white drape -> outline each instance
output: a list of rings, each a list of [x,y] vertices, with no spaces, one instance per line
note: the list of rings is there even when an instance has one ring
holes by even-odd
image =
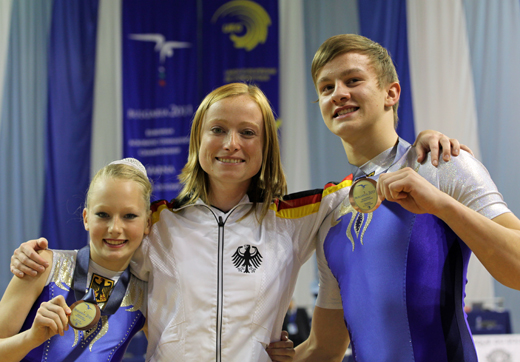
[[[12,0],[5,0],[0,2],[0,109],[2,105],[4,86],[4,77],[6,69],[6,62],[8,45],[9,35],[9,31],[11,15],[11,10]],[[1,116],[0,118],[0,129],[1,127]]]
[[[408,34],[411,76],[413,95],[415,130],[433,129],[438,130],[469,145],[478,159],[480,154],[473,78],[465,15],[461,1],[420,2],[409,0],[407,4],[408,18]],[[468,300],[491,299],[495,296],[492,277],[473,254],[468,269],[468,281],[466,292]]]
[[[414,116],[416,130],[433,129],[438,130],[460,140],[471,148],[478,159],[480,154],[479,147],[475,98],[464,12],[460,1],[419,1],[408,0],[407,4],[408,18],[408,35],[411,77],[413,94]]]
[[[93,125],[92,132],[91,172],[91,178],[100,169],[110,162],[122,158],[122,110],[121,39],[121,0],[100,0],[98,23],[96,58],[96,69],[94,93]]]
[[[19,0],[12,3],[9,31],[1,37],[10,39],[4,49],[7,54],[5,58],[5,71],[2,84],[4,95],[0,108],[0,265],[4,266],[0,271],[0,289],[4,290],[12,276],[8,267],[13,250],[23,241],[39,237],[42,212],[44,180],[44,151],[46,130],[45,123],[47,108],[47,42],[50,26],[52,0],[43,0],[36,2],[25,0]]]
[[[282,160],[287,177],[289,192],[305,190],[310,188],[309,154],[308,143],[303,141],[308,139],[307,128],[307,110],[305,106],[306,98],[305,79],[301,75],[306,73],[305,67],[303,13],[302,0],[285,1],[281,0],[279,4],[280,18],[280,116],[282,120],[281,136]]]
[[[300,75],[305,74],[303,11],[303,0],[295,0],[287,1],[283,0],[279,3],[280,21],[280,117],[282,121],[281,136],[281,144],[282,160],[288,183],[289,192],[300,191],[310,189],[310,178],[309,155],[307,127],[307,110],[306,105],[305,78]],[[297,284],[294,293],[294,299],[296,304],[309,306],[313,304],[313,299],[309,290],[310,284],[314,279],[314,264],[311,260],[301,268]]]
[[[464,0],[475,88],[477,110],[479,119],[479,128],[481,156],[484,163],[498,187],[509,207],[516,215],[520,216],[520,195],[516,181],[520,178],[520,159],[518,155],[518,136],[520,132],[520,123],[517,118],[520,113],[520,92],[518,86],[520,78],[520,10],[520,1],[512,0],[491,2],[486,0]],[[511,311],[513,332],[520,332],[520,292],[506,287],[495,281],[495,295],[504,299],[504,307]]]

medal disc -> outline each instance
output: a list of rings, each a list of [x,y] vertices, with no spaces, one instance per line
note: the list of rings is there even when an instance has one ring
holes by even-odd
[[[371,179],[367,178],[363,178],[356,181],[351,187],[349,194],[349,199],[350,203],[355,210],[362,213],[369,213],[377,209],[381,203],[381,199],[378,197],[376,186],[377,182]]]
[[[101,313],[98,305],[94,303],[83,301],[85,300],[81,300],[74,303],[71,307],[71,313],[69,317],[69,323],[74,329],[81,330],[87,330],[93,328],[98,322],[100,318]]]

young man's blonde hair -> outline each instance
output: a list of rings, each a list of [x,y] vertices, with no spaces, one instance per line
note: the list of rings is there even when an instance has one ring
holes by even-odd
[[[374,68],[378,80],[378,84],[380,88],[394,82],[399,82],[398,76],[393,62],[387,50],[378,43],[371,40],[363,36],[354,34],[340,34],[329,38],[321,45],[315,54],[311,67],[312,78],[317,91],[317,76],[321,69],[328,63],[338,56],[346,53],[353,52],[365,55],[369,58],[371,64]],[[398,107],[398,102],[393,106],[394,122],[394,127],[397,127],[398,119],[397,111]]]
[[[199,163],[199,154],[201,142],[201,131],[206,113],[213,104],[225,98],[247,95],[260,107],[263,116],[265,136],[263,143],[263,152],[261,169],[252,179],[247,193],[250,199],[254,204],[250,212],[256,209],[256,203],[263,202],[262,210],[258,216],[259,222],[265,217],[273,200],[282,198],[287,192],[286,180],[282,167],[275,118],[268,100],[261,90],[256,86],[243,83],[232,83],[220,87],[208,94],[201,103],[196,112],[192,123],[189,150],[188,160],[179,177],[180,182],[184,185],[177,199],[183,202],[192,203],[201,198],[205,203],[209,203],[208,197],[209,193],[209,179]]]

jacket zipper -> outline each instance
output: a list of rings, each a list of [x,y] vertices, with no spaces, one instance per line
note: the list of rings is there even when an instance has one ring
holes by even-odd
[[[221,361],[221,349],[222,327],[223,301],[223,265],[224,243],[224,222],[221,216],[219,216],[218,221],[219,232],[218,233],[218,262],[217,285],[217,305],[216,336],[216,361],[219,362]]]
[[[215,350],[216,354],[216,362],[221,362],[222,360],[221,354],[222,332],[223,308],[223,292],[224,262],[223,258],[224,252],[224,229],[225,223],[230,216],[241,204],[237,205],[227,213],[225,221],[221,216],[217,216],[213,210],[208,205],[203,205],[212,213],[216,220],[218,225],[218,254],[217,277],[217,302],[216,325],[216,346]]]

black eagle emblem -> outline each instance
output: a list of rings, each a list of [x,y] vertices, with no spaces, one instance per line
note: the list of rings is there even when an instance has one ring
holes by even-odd
[[[245,245],[237,248],[236,252],[233,254],[232,259],[234,265],[240,272],[247,273],[254,273],[260,266],[262,261],[262,257],[258,250],[255,246]]]
[[[111,291],[114,285],[114,281],[112,280],[96,274],[93,274],[90,286],[95,292],[97,303],[103,303],[107,301]]]

